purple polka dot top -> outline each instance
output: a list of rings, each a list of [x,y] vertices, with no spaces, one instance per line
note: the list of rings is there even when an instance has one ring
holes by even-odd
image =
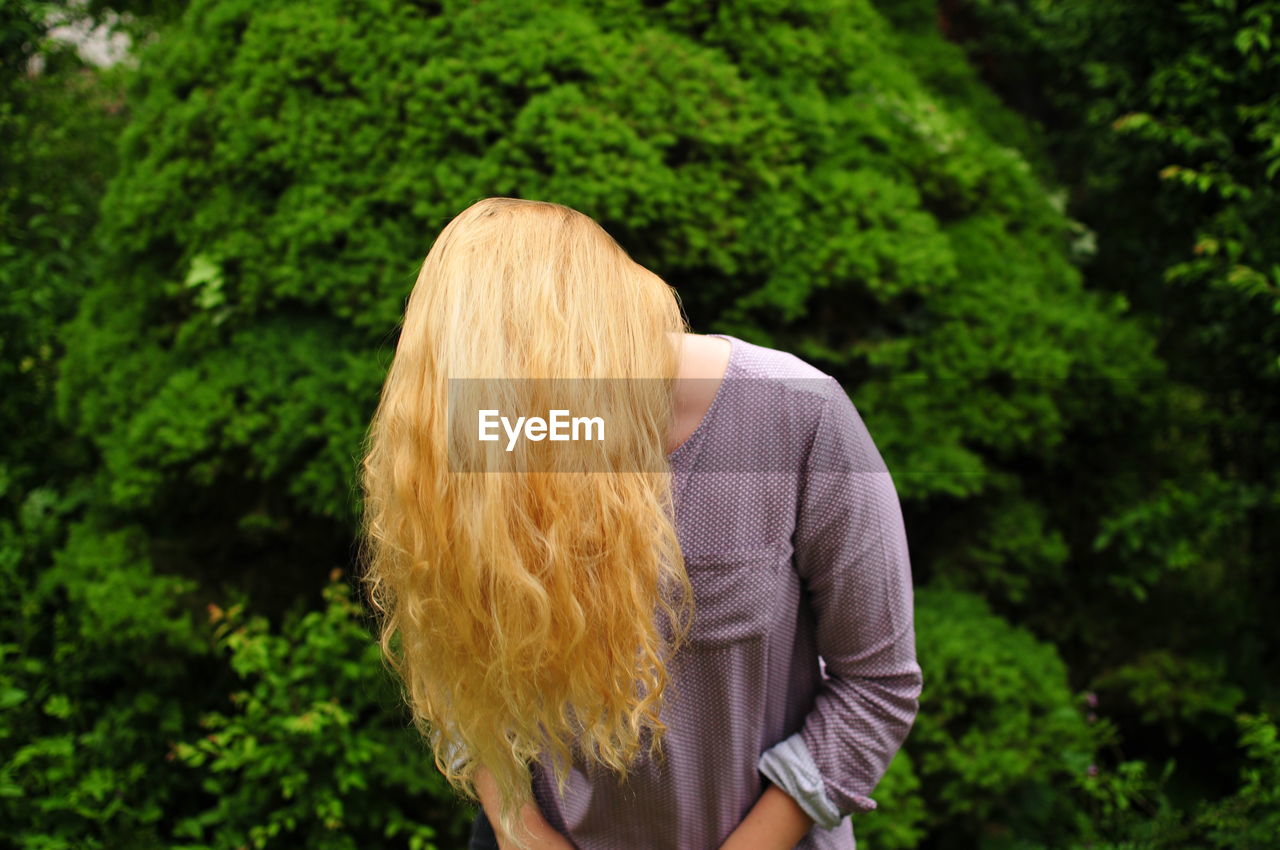
[[[788,792],[816,823],[796,848],[807,850],[854,850],[856,818],[878,806],[871,795],[914,724],[923,677],[915,653],[912,578],[903,519],[893,480],[854,405],[836,380],[793,355],[720,334],[732,344],[728,368],[711,405],[694,433],[670,455],[677,528],[694,594],[695,611],[688,642],[669,662],[670,681],[661,715],[668,728],[661,759],[642,754],[625,782],[602,766],[575,761],[562,797],[547,762],[533,765],[533,797],[549,823],[581,850],[717,850],[771,783]]]

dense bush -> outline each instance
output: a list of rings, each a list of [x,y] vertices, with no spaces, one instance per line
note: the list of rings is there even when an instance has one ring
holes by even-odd
[[[181,25],[147,49],[131,93],[133,118],[121,141],[122,169],[103,205],[104,241],[112,246],[110,283],[91,292],[80,317],[62,388],[67,413],[99,443],[122,500],[139,509],[164,503],[171,489],[229,474],[262,496],[266,523],[294,511],[343,521],[350,517],[350,453],[377,386],[379,350],[395,325],[415,265],[442,223],[485,193],[553,197],[598,217],[636,256],[679,286],[696,321],[789,346],[855,383],[873,374],[884,391],[867,390],[867,410],[910,496],[1006,491],[1011,477],[991,467],[992,457],[1041,452],[1063,438],[1065,378],[1149,374],[1148,343],[1117,316],[1121,304],[1084,293],[1066,251],[1072,227],[1014,149],[995,144],[963,114],[936,103],[893,50],[885,23],[864,3],[728,3],[709,21],[695,7],[612,4],[457,4],[438,14],[402,4],[259,4],[223,0],[193,4]],[[264,349],[276,348],[296,336],[282,360],[303,389],[284,398],[239,385],[263,363],[242,341],[265,336]],[[220,407],[189,411],[185,399],[217,374]],[[999,375],[1037,378],[1004,393],[988,383]],[[272,428],[286,404],[285,420],[330,420],[311,428]],[[88,364],[114,362],[105,376]]]
[[[74,523],[50,565],[32,579],[25,565],[40,562],[43,548],[60,540],[75,504],[45,489],[29,492],[20,526],[0,521],[0,755],[0,816],[7,840],[17,847],[127,850],[159,846],[168,832],[173,810],[198,791],[198,777],[187,775],[165,760],[164,740],[194,734],[196,711],[207,702],[207,678],[214,669],[190,611],[191,581],[156,574],[145,556],[146,535],[134,528],[104,529]]]
[[[913,767],[921,777],[930,820],[935,826],[963,821],[975,832],[984,824],[1005,825],[1019,821],[1020,832],[1048,844],[1072,827],[1073,791],[1077,794],[1098,746],[1107,738],[1093,733],[1086,722],[1084,698],[1070,691],[1066,667],[1054,648],[995,616],[980,598],[965,592],[927,588],[917,591],[918,651],[922,666],[930,671],[930,687],[921,695],[921,714],[912,730]]]
[[[465,834],[474,811],[467,805],[450,805],[452,795],[423,743],[409,732],[407,711],[381,661],[361,608],[351,601],[349,589],[335,569],[324,592],[325,608],[292,618],[274,635],[263,618],[247,616],[242,602],[225,610],[210,605],[219,646],[227,652],[241,688],[230,693],[230,709],[205,713],[198,722],[208,733],[197,739],[174,742],[173,755],[203,776],[202,787],[209,794],[207,808],[176,823],[174,834],[195,841],[181,845],[187,849],[286,845],[347,850],[384,845],[429,848],[441,833],[433,824],[447,826],[442,847],[455,846]]]
[[[1245,766],[1233,748],[1241,739],[1241,712],[1259,710],[1274,717],[1280,704],[1280,671],[1274,649],[1280,637],[1273,611],[1280,587],[1273,564],[1280,526],[1280,330],[1280,229],[1275,228],[1280,202],[1280,2],[1227,0],[1043,3],[1030,0],[962,0],[942,3],[884,3],[908,38],[933,39],[940,25],[964,50],[993,91],[1032,120],[1045,172],[1068,188],[1067,211],[1098,234],[1095,254],[1085,270],[1090,287],[1123,295],[1154,334],[1171,379],[1150,389],[1168,400],[1170,417],[1143,432],[1160,453],[1177,452],[1176,464],[1090,465],[1107,476],[1109,495],[1137,485],[1147,495],[1100,522],[1095,545],[1098,564],[1125,564],[1109,577],[1114,592],[1091,600],[1097,611],[1087,657],[1067,650],[1075,670],[1092,670],[1092,683],[1125,730],[1125,755],[1133,760],[1170,758],[1170,810],[1209,801],[1237,802]],[[1253,823],[1274,822],[1274,809],[1249,816]],[[1189,826],[1185,846],[1200,839]]]

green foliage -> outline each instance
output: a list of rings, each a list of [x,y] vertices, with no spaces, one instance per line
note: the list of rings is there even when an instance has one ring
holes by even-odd
[[[1144,386],[1152,413],[1130,423],[1130,433],[1144,435],[1145,448],[1104,439],[1085,466],[1106,482],[1094,489],[1097,523],[1066,522],[1076,528],[1069,603],[1046,599],[1030,621],[1065,649],[1075,671],[1093,670],[1090,680],[1136,744],[1115,757],[1141,782],[1147,761],[1160,765],[1169,785],[1133,790],[1144,815],[1172,823],[1171,831],[1130,823],[1132,840],[1160,840],[1174,846],[1264,846],[1250,830],[1210,840],[1183,821],[1199,800],[1231,799],[1233,719],[1251,707],[1274,715],[1277,691],[1274,558],[1280,526],[1280,332],[1275,318],[1280,309],[1280,106],[1275,82],[1280,76],[1280,4],[1270,0],[1209,0],[1051,3],[1038,0],[965,0],[946,4],[883,4],[901,29],[923,39],[940,24],[1003,99],[1033,120],[1038,150],[1067,189],[1068,212],[1094,234],[1096,250],[1086,270],[1089,286],[1123,296],[1156,337],[1170,377]],[[1052,508],[1085,503],[1083,488],[1068,478]],[[953,550],[946,556],[966,565],[978,559]],[[1255,820],[1273,818],[1261,799]],[[1071,407],[1114,417],[1087,404]]]
[[[1186,729],[1212,730],[1218,725],[1227,726],[1246,697],[1245,691],[1231,681],[1221,657],[1214,663],[1196,657],[1184,658],[1169,650],[1153,650],[1094,678],[1093,686],[1102,694],[1115,693],[1117,700],[1127,699],[1132,702],[1144,724],[1164,726],[1169,741],[1177,745]]]
[[[204,702],[200,677],[209,655],[186,604],[192,582],[156,574],[147,561],[140,529],[102,530],[89,523],[72,523],[68,516],[77,503],[46,490],[34,490],[26,498],[21,525],[0,520],[0,586],[3,590],[3,615],[0,619],[0,817],[12,846],[26,848],[151,848],[161,843],[170,807],[196,790],[195,783],[163,759],[163,739],[188,735],[192,712]],[[53,562],[33,577],[31,567],[61,536],[65,523],[71,527]]]
[[[0,451],[0,815],[6,846],[29,848],[137,848],[158,846],[167,806],[194,789],[166,765],[153,737],[184,734],[187,708],[200,704],[194,680],[205,654],[181,602],[192,582],[153,571],[142,528],[133,524],[81,519],[80,514],[101,495],[81,476],[90,464],[80,442],[69,437],[50,410],[62,347],[58,331],[96,275],[91,232],[104,183],[114,169],[114,139],[123,121],[119,70],[90,71],[72,49],[46,38],[46,14],[61,4],[20,2],[0,4],[0,158],[0,386],[0,428],[6,437]]]
[[[472,809],[462,805],[451,806],[452,792],[436,770],[428,749],[402,720],[397,688],[384,670],[361,609],[349,599],[349,589],[336,570],[324,592],[324,608],[288,618],[276,634],[262,617],[247,615],[243,603],[211,610],[217,644],[237,676],[229,710],[205,712],[198,721],[206,734],[176,742],[171,755],[200,775],[210,806],[177,821],[174,832],[186,850],[249,847],[361,848],[382,846],[451,847],[465,835]],[[449,828],[444,845],[435,843],[439,834],[432,822]]]
[[[1239,714],[1235,720],[1239,748],[1245,756],[1239,771],[1239,786],[1233,794],[1216,800],[1196,799],[1182,806],[1170,798],[1166,786],[1175,766],[1172,760],[1165,762],[1159,776],[1150,776],[1147,763],[1133,759],[1119,764],[1116,769],[1085,778],[1081,785],[1091,798],[1088,846],[1100,850],[1131,850],[1138,847],[1160,850],[1264,850],[1273,846],[1280,826],[1280,753],[1274,720],[1266,715]]]
[[[1105,265],[1120,259],[1152,271],[1128,285],[1134,298],[1144,310],[1165,297],[1199,310],[1187,343],[1228,352],[1249,378],[1280,379],[1280,333],[1273,318],[1280,312],[1280,236],[1273,225],[1280,187],[1280,103],[1275,100],[1275,80],[1280,73],[1280,5],[1271,0],[1193,0],[1115,4],[1101,1],[1065,4],[969,0],[964,5],[983,27],[977,44],[998,56],[1006,74],[1017,72],[1024,88],[1039,81],[1040,113],[1061,127],[1054,140],[1068,175],[1079,182],[1076,213],[1107,226],[1111,244],[1101,255]],[[1217,361],[1210,366],[1218,378],[1228,378]]]
[[[55,542],[74,504],[35,490],[27,501],[23,528],[0,522],[0,584],[6,601],[0,636],[0,820],[12,825],[6,838],[23,848],[278,847],[450,847],[463,836],[471,809],[455,801],[417,735],[404,721],[395,686],[382,667],[364,615],[335,575],[321,610],[290,618],[276,635],[261,617],[247,618],[240,603],[224,611],[210,603],[213,632],[197,620],[192,581],[158,575],[148,566],[141,529],[105,532],[86,522],[71,524],[70,535],[32,587],[23,567]]]
[[[108,443],[103,454],[104,470],[109,471],[111,502],[122,509],[147,509],[186,487],[209,488],[230,478],[279,481],[283,496],[324,516],[346,516],[351,507],[348,489],[337,489],[331,471],[350,466],[366,424],[357,405],[340,405],[335,400],[360,394],[374,377],[376,364],[357,360],[343,340],[350,335],[336,321],[327,324],[283,314],[262,319],[253,331],[238,330],[225,346],[189,364],[157,352],[145,364],[161,380],[133,413],[128,446]],[[280,518],[253,516],[247,503],[239,516],[242,527],[261,527]]]
[[[1236,793],[1224,800],[1205,807],[1198,818],[1214,847],[1264,847],[1280,832],[1280,744],[1275,720],[1268,715],[1237,715],[1240,746],[1247,756],[1240,770],[1240,785]]]
[[[114,141],[123,124],[121,73],[88,73],[72,48],[46,41],[43,17],[54,3],[8,2],[0,5],[0,253],[0,415],[0,432],[6,436],[0,448],[0,477],[8,481],[6,515],[16,510],[22,492],[83,461],[62,440],[49,412],[61,351],[57,327],[75,311],[81,294],[94,278],[89,241],[104,185],[114,168]],[[36,59],[43,63],[43,73],[28,75],[27,66]]]
[[[1069,687],[1066,667],[1054,647],[997,617],[980,597],[961,591],[927,588],[917,589],[917,648],[925,679],[919,715],[905,746],[921,779],[930,824],[992,823],[1027,840],[1057,840],[1079,820],[1082,795],[1070,792],[1080,784],[1105,737],[1087,724],[1080,700]]]

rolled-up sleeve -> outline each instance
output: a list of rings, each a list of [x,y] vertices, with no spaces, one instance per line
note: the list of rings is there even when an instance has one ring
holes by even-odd
[[[894,483],[856,408],[837,381],[831,378],[824,409],[801,475],[794,542],[795,567],[805,585],[814,616],[818,652],[825,663],[826,676],[799,731],[762,754],[759,771],[794,798],[821,827],[833,828],[848,814],[876,809],[878,803],[870,797],[915,722],[923,680],[915,649],[913,585],[903,517]]]

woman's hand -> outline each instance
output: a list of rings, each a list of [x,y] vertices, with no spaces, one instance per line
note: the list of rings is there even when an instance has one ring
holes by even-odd
[[[521,810],[520,814],[522,822],[532,837],[528,846],[529,850],[575,850],[572,844],[551,826],[534,803],[527,803]],[[477,769],[474,782],[484,810],[493,828],[501,850],[514,850],[515,844],[503,832],[498,820],[499,798],[497,787],[487,769],[482,766]]]
[[[815,822],[789,794],[770,783],[747,816],[730,835],[719,850],[792,850],[808,833]]]

